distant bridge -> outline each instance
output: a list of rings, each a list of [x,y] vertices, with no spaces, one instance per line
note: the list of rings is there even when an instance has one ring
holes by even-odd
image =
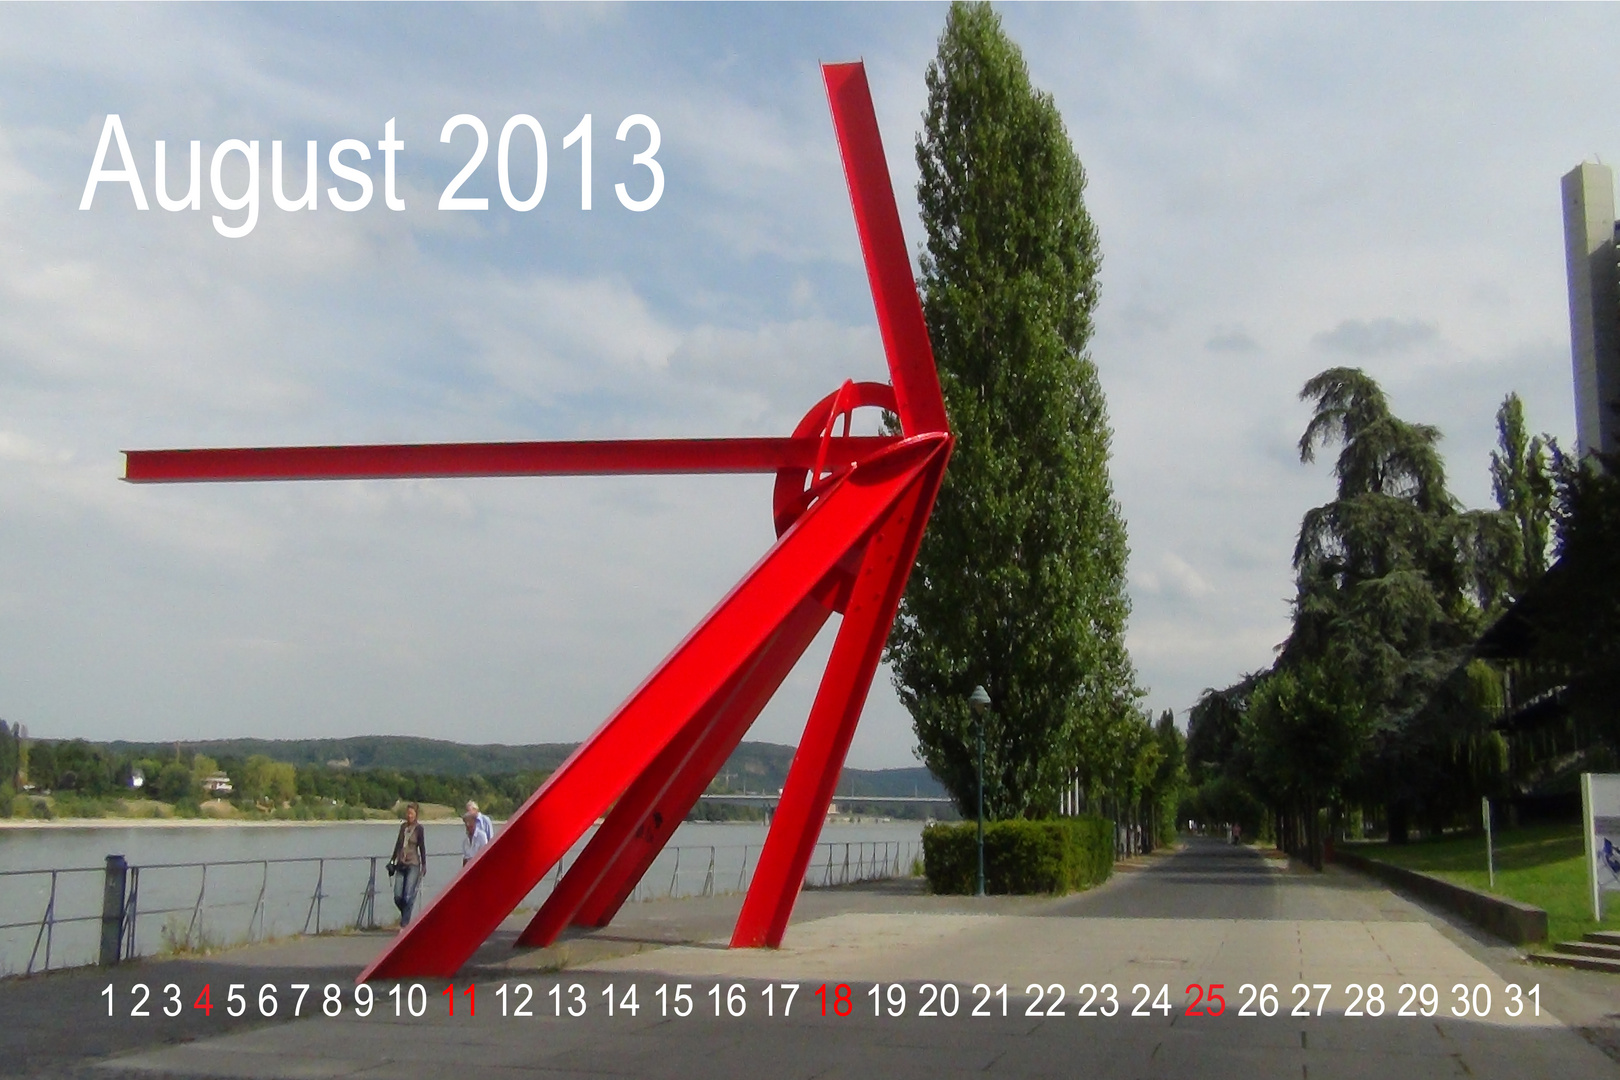
[[[833,796],[833,803],[875,804],[900,806],[916,805],[954,806],[953,800],[945,796],[870,796],[855,794],[838,794]],[[703,794],[699,798],[704,801],[752,805],[775,805],[781,798],[780,793],[728,793],[724,794]]]

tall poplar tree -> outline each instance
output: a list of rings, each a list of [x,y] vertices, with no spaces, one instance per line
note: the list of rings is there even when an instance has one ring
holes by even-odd
[[[922,758],[969,814],[977,796],[976,718],[966,703],[975,685],[984,685],[994,704],[984,713],[986,814],[992,817],[1042,816],[1057,809],[1059,790],[1075,769],[1100,796],[1140,696],[1123,639],[1129,607],[1125,589],[1126,533],[1108,475],[1110,429],[1097,372],[1086,351],[1097,297],[1098,239],[1082,198],[1086,179],[1051,97],[1032,88],[1022,56],[988,5],[955,3],[927,74],[928,104],[917,146],[919,207],[927,236],[921,283],[924,309],[957,444],[888,649],[899,693],[913,718]]]
[[[1546,571],[1553,512],[1553,484],[1547,438],[1528,436],[1521,399],[1516,393],[1508,393],[1497,413],[1498,448],[1490,457],[1494,496],[1502,512],[1511,516],[1515,541],[1507,555],[1505,567],[1512,597],[1521,596]]]

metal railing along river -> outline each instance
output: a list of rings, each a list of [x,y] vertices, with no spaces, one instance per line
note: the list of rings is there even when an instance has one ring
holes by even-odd
[[[0,975],[14,975],[156,955],[202,951],[292,935],[381,927],[397,922],[389,876],[378,877],[383,859],[376,856],[300,857],[127,865],[121,856],[109,856],[105,867],[0,871],[0,910],[13,918],[0,924]],[[763,844],[670,846],[663,850],[631,893],[631,902],[745,891],[751,879]],[[825,887],[910,875],[922,854],[919,840],[818,842],[805,874],[805,887]],[[524,900],[525,908],[536,908],[552,892],[575,851]],[[431,859],[417,905],[427,902],[450,875],[435,875]]]

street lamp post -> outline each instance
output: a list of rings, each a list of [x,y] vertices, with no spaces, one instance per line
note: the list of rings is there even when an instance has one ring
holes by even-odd
[[[984,814],[983,803],[984,767],[984,726],[985,714],[991,704],[991,699],[982,685],[977,685],[967,700],[977,717],[978,751],[977,784],[977,881],[976,896],[982,897],[986,895],[984,849]]]

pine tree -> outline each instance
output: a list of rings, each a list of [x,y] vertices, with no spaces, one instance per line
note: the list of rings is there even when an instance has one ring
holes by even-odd
[[[906,594],[889,651],[898,691],[912,715],[922,758],[963,807],[973,807],[977,791],[974,723],[985,724],[985,808],[991,817],[1039,816],[1054,811],[1062,784],[1078,768],[1095,799],[1135,718],[1135,677],[1122,639],[1127,618],[1125,529],[1108,475],[1110,429],[1096,369],[1086,352],[1097,297],[1098,239],[1082,199],[1086,177],[1050,96],[1033,89],[1020,52],[987,5],[953,4],[927,77],[928,104],[917,146],[920,212],[928,236],[921,283],[925,313],[957,446]],[[976,719],[965,703],[975,684],[987,688],[994,706]]]
[[[1479,619],[1469,595],[1474,586],[1473,568],[1466,556],[1473,526],[1447,489],[1443,462],[1438,452],[1439,431],[1430,425],[1409,423],[1393,415],[1378,383],[1358,369],[1332,368],[1308,380],[1300,396],[1318,403],[1299,445],[1302,463],[1314,461],[1316,447],[1339,441],[1342,449],[1335,463],[1336,499],[1305,514],[1293,558],[1299,584],[1293,631],[1283,654],[1283,663],[1325,658],[1353,671],[1363,692],[1394,715],[1419,703],[1432,687],[1432,680],[1456,665],[1436,652],[1467,645]]]
[[[1336,685],[1360,700],[1360,715],[1334,714],[1334,731],[1357,732],[1368,741],[1361,765],[1365,797],[1389,808],[1391,838],[1403,837],[1409,813],[1448,813],[1453,807],[1448,763],[1455,748],[1478,736],[1478,710],[1433,707],[1441,686],[1464,662],[1482,620],[1478,601],[1490,570],[1475,554],[1500,548],[1500,514],[1462,511],[1447,488],[1437,428],[1396,418],[1376,382],[1359,369],[1332,368],[1307,382],[1300,396],[1317,404],[1299,446],[1302,462],[1311,462],[1319,445],[1342,444],[1335,466],[1336,499],[1305,514],[1294,554],[1297,583],[1293,629],[1277,666],[1277,674],[1292,673],[1295,682],[1274,689],[1273,707],[1247,739],[1254,746],[1266,722],[1297,722],[1305,709],[1323,711]],[[1330,756],[1299,761],[1296,772],[1310,779],[1310,791],[1282,792],[1297,805],[1327,802],[1356,771],[1354,755],[1344,750],[1357,739],[1339,740],[1324,730],[1321,743],[1338,747]],[[1272,737],[1274,778],[1287,771],[1276,765],[1299,741]]]

